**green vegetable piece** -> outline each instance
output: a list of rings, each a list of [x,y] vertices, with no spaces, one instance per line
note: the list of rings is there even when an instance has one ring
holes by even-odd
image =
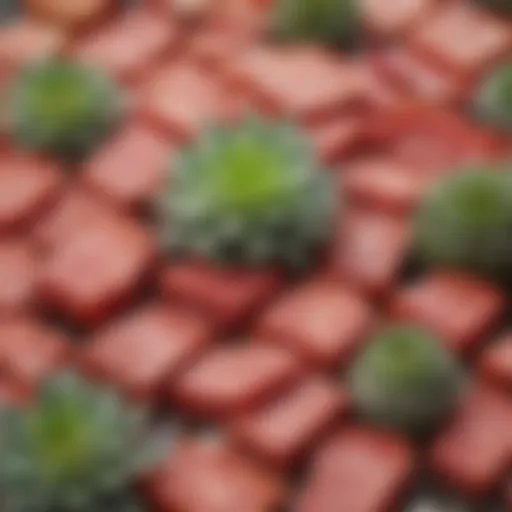
[[[276,0],[273,21],[273,31],[277,37],[287,40],[315,40],[328,44],[352,49],[359,38],[361,27],[361,14],[358,8],[357,0]]]
[[[13,512],[143,512],[131,487],[135,477],[156,463],[164,450],[161,444],[149,439],[148,418],[143,410],[127,404],[116,393],[90,383],[76,373],[66,371],[49,379],[42,387],[31,405],[23,409],[5,408],[0,413],[0,490],[6,501],[7,510]]]
[[[244,265],[276,264],[290,270],[305,268],[328,240],[334,224],[337,194],[329,173],[321,170],[310,144],[295,127],[254,117],[245,119],[239,126],[219,127],[206,130],[199,140],[183,152],[180,159],[174,163],[169,181],[158,203],[164,243],[171,252],[197,256],[216,261]]]
[[[476,0],[477,4],[484,8],[488,9],[498,14],[507,15],[512,15],[512,3],[508,0]]]
[[[100,72],[81,64],[62,60],[50,60],[33,64],[22,70],[8,89],[6,100],[7,123],[13,137],[21,146],[50,152],[65,158],[73,158],[85,156],[89,152],[107,136],[120,119],[123,109],[122,94],[115,84]]]
[[[469,169],[450,175],[437,184],[424,199],[415,219],[415,247],[418,257],[427,265],[465,270],[491,277],[505,277],[510,273],[512,262],[512,174],[506,170],[494,170],[481,167]]]
[[[477,116],[483,121],[498,128],[509,132],[512,131],[512,62],[507,62],[491,72],[483,81],[481,85],[477,90],[474,102]]]
[[[423,434],[431,431],[452,411],[460,396],[464,382],[462,369],[452,355],[440,345],[434,337],[415,325],[400,324],[389,327],[376,335],[355,362],[349,373],[349,385],[357,408],[362,416],[382,427],[399,430],[411,434]]]

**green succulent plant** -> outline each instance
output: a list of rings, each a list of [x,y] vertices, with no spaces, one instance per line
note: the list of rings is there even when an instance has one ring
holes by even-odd
[[[454,174],[443,179],[427,194],[416,215],[414,239],[415,250],[420,260],[428,265],[466,270],[487,276],[501,278],[509,275],[512,267],[512,174],[506,169],[500,171],[483,168],[471,168]]]
[[[508,131],[512,131],[512,62],[507,62],[491,72],[483,81],[476,93],[474,101],[477,116],[483,121],[500,129]]]
[[[116,393],[90,383],[76,373],[66,371],[51,378],[44,384],[31,405],[25,408],[6,408],[0,412],[0,491],[6,501],[6,510],[13,512],[137,512],[143,511],[131,486],[135,477],[156,462],[163,449],[154,439],[149,440],[148,419],[143,410],[127,404]]]
[[[361,14],[359,10],[357,0],[276,0],[274,10],[272,28],[273,33],[279,38],[293,40],[315,40],[338,46],[351,47],[357,42],[361,26]]]
[[[324,246],[333,228],[336,208],[336,192],[329,173],[320,169],[316,156],[307,139],[292,125],[251,117],[242,121],[240,125],[214,127],[205,131],[198,141],[185,150],[178,162],[174,162],[170,179],[158,202],[164,245],[173,253],[193,255],[218,262],[228,262],[241,265],[276,264],[290,270],[302,269],[309,264],[318,250]]]
[[[83,156],[106,137],[119,120],[123,111],[122,93],[113,82],[100,72],[85,65],[60,59],[53,59],[32,64],[21,70],[7,91],[5,107],[8,127],[14,139],[22,146],[50,152],[65,157],[78,157]]]
[[[361,415],[380,426],[414,434],[430,432],[452,411],[460,396],[464,382],[462,369],[453,356],[439,344],[435,338],[417,326],[408,324],[398,324],[389,327],[375,336],[350,369],[348,381],[356,407]]]
[[[477,4],[483,7],[500,14],[512,15],[512,3],[508,0],[476,0]]]

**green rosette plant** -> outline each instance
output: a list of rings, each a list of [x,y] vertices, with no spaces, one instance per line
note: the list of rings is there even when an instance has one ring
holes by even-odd
[[[356,407],[362,416],[380,426],[413,434],[427,433],[438,426],[456,406],[463,387],[464,379],[461,367],[452,355],[431,335],[415,325],[399,324],[389,327],[376,335],[356,360],[349,372],[348,381]]]
[[[316,40],[331,45],[352,48],[359,38],[362,22],[362,17],[357,0],[276,0],[274,7],[271,25],[271,31],[278,38],[284,40]]]
[[[337,193],[329,173],[321,169],[315,153],[306,137],[293,125],[269,121],[256,117],[251,117],[234,126],[219,126],[206,130],[195,143],[183,151],[178,161],[174,161],[170,179],[158,201],[163,243],[170,252],[238,265],[256,265],[275,264],[289,270],[302,269],[312,262],[316,253],[327,243],[334,225]]]
[[[415,217],[414,243],[417,256],[424,263],[431,266],[461,269],[491,277],[499,278],[508,277],[512,266],[512,175],[507,169],[495,170],[481,167],[467,169],[444,178],[434,186],[424,199]]]
[[[5,100],[6,124],[14,140],[23,147],[45,151],[67,158],[81,157],[87,154],[109,134],[120,119],[123,111],[123,95],[118,87],[105,75],[99,71],[82,64],[61,59],[54,59],[34,63],[21,70],[8,89]]]
[[[149,439],[148,418],[144,410],[127,404],[116,393],[93,384],[74,372],[64,371],[45,382],[32,403],[24,408],[5,407],[0,414],[0,491],[10,512],[142,512],[143,508],[131,486],[135,477],[156,463],[164,448],[161,444]]]
[[[484,122],[501,130],[512,131],[512,62],[507,62],[492,71],[483,81],[477,89],[474,100],[474,107],[478,118]]]

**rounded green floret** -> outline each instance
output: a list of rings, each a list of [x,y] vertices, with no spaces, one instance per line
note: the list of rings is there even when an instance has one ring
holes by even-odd
[[[509,0],[476,0],[477,3],[484,8],[486,8],[500,14],[512,15],[512,2]]]
[[[429,334],[415,325],[393,325],[375,336],[364,351],[355,362],[349,374],[349,383],[355,404],[361,415],[380,426],[416,434],[429,432],[439,424],[452,410],[456,404],[460,395],[463,381],[461,368],[452,355],[446,350]]]
[[[289,269],[299,269],[311,262],[315,254],[328,241],[333,225],[336,194],[329,173],[320,169],[314,152],[306,138],[293,126],[250,117],[237,126],[212,128],[204,133],[197,142],[184,151],[178,161],[174,163],[169,182],[159,202],[164,243],[171,252],[193,255],[217,261],[243,265],[252,264],[277,264]]]
[[[81,64],[62,60],[51,60],[33,64],[21,71],[8,91],[6,106],[9,128],[14,138],[20,145],[35,149],[48,151],[66,157],[83,156],[104,138],[112,129],[119,119],[122,112],[122,94],[115,84],[100,72]]]
[[[492,71],[490,75],[485,78],[481,86],[478,88],[474,102],[477,116],[485,122],[508,131],[512,131],[512,62],[509,62]]]
[[[34,402],[26,409],[3,409],[0,414],[0,491],[10,512],[139,512],[143,510],[131,488],[134,477],[157,461],[156,452],[158,448],[153,441],[149,441],[146,415],[142,410],[128,405],[116,394],[87,382],[75,373],[65,372],[54,377],[43,385]]]
[[[512,267],[512,174],[505,170],[500,171],[482,168],[465,170],[445,178],[435,186],[425,198],[417,214],[415,221],[415,247],[418,258],[430,266],[455,268],[483,274],[490,277],[504,277],[509,275]]]
[[[338,46],[352,47],[357,41],[361,27],[361,14],[356,0],[277,0],[275,3],[272,29],[274,34],[280,38],[290,40],[315,40]]]

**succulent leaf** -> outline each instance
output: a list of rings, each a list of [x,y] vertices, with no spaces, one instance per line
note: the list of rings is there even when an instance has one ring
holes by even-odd
[[[114,83],[101,73],[82,64],[61,60],[51,60],[34,63],[22,70],[8,89],[6,101],[7,123],[13,137],[20,145],[35,149],[49,151],[65,157],[82,156],[105,138],[121,116],[123,109],[122,95]]]
[[[494,277],[508,276],[512,266],[512,174],[506,170],[498,171],[482,168],[474,168],[462,171],[442,179],[427,195],[419,209],[415,221],[415,248],[419,258],[427,264],[435,266],[462,269]]]
[[[204,133],[195,144],[186,149],[174,166],[171,178],[158,202],[158,207],[162,224],[162,240],[170,245],[169,249],[218,261],[245,264],[277,263],[289,269],[311,262],[315,254],[326,242],[333,226],[336,207],[335,187],[331,185],[329,173],[322,171],[306,138],[292,125],[268,121],[256,117],[248,118],[239,126],[211,128]]]
[[[407,324],[400,324],[389,327],[375,336],[354,364],[349,373],[349,383],[356,406],[363,416],[381,426],[413,433],[425,433],[436,427],[454,407],[461,393],[463,381],[461,368],[452,355],[440,345],[435,338],[418,327]]]
[[[294,40],[317,40],[329,44],[347,47],[352,47],[358,40],[361,21],[357,0],[276,0],[274,9],[273,30],[279,38]]]
[[[512,62],[508,62],[495,69],[486,77],[481,85],[478,89],[474,102],[477,116],[483,121],[500,129],[508,131],[512,131]]]
[[[149,438],[148,417],[144,410],[128,405],[115,393],[90,383],[76,373],[66,371],[51,378],[41,389],[32,405],[25,409],[4,409],[0,415],[0,489],[6,500],[9,512],[80,512],[99,511],[128,512],[140,510],[131,488],[132,480],[150,465],[156,463],[154,448]],[[160,447],[160,456],[166,452]]]

